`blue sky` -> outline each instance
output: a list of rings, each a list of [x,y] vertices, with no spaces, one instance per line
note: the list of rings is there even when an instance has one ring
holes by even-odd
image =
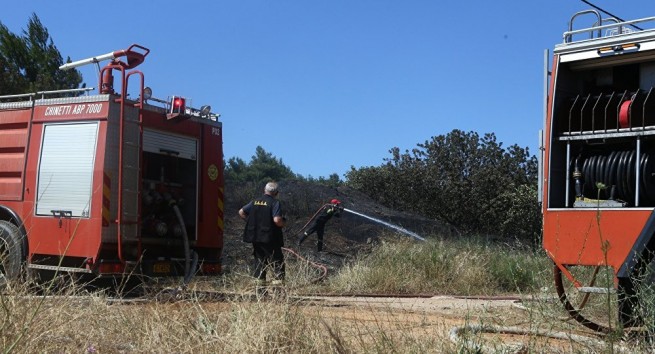
[[[32,12],[37,14],[64,58],[78,60],[126,48],[135,42],[151,50],[140,70],[144,72],[146,83],[160,99],[175,95],[188,97],[196,107],[209,103],[223,122],[225,156],[250,160],[258,145],[278,157],[296,173],[318,177],[337,173],[342,177],[352,167],[379,166],[391,148],[410,149],[434,136],[443,135],[455,129],[495,134],[505,147],[516,143],[536,155],[543,116],[543,52],[561,41],[573,13],[590,7],[578,0],[491,1],[381,0],[290,0],[140,1],[126,2],[21,0],[4,3],[0,21],[15,33],[22,33]],[[651,1],[642,0],[625,2],[597,0],[591,2],[627,20],[655,15]],[[97,87],[97,71],[94,65],[80,68],[88,87]]]

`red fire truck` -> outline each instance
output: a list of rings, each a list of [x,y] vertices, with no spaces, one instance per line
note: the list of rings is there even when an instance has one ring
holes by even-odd
[[[190,276],[196,273],[217,274],[221,272],[220,260],[223,243],[223,175],[222,124],[208,106],[193,109],[185,98],[177,96],[165,100],[153,98],[151,89],[144,86],[144,73],[134,69],[148,56],[149,49],[135,44],[126,49],[64,65],[63,70],[81,65],[110,60],[99,72],[99,90],[95,95],[86,89],[49,91],[0,97],[0,243],[3,279],[14,279],[23,271],[87,273],[98,276],[114,276],[126,274],[153,276]],[[114,86],[114,74],[119,85]]]
[[[598,10],[587,10],[575,14],[570,20],[568,29],[563,35],[563,42],[555,46],[547,93],[542,150],[541,194],[543,205],[543,248],[554,262],[555,282],[560,299],[571,316],[584,325],[598,331],[605,332],[639,324],[643,318],[647,306],[641,302],[640,291],[652,285],[653,254],[655,250],[655,40],[655,17],[626,21],[615,18],[603,18]],[[591,25],[576,29],[582,21]]]

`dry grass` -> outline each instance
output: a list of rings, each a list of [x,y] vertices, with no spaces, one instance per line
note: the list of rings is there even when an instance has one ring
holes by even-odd
[[[325,314],[318,307],[300,306],[289,298],[281,298],[276,301],[255,301],[235,299],[223,302],[209,303],[193,300],[178,302],[155,302],[128,304],[109,302],[105,295],[65,296],[30,296],[13,288],[9,293],[1,296],[2,316],[0,339],[5,352],[31,353],[35,352],[52,353],[68,352],[87,353],[261,353],[277,352],[292,353],[322,353],[397,352],[401,348],[414,348],[414,352],[428,352],[436,343],[435,333],[427,330],[420,333],[400,327],[389,331],[387,325],[390,315],[379,313],[365,319],[354,318],[344,322],[343,317]]]
[[[508,326],[523,325],[529,328],[553,328],[553,318],[548,318],[535,308],[524,312],[530,316],[523,318],[515,315],[521,310],[503,310],[485,309],[463,313],[464,318],[431,314],[420,311],[395,311],[389,308],[329,307],[297,302],[291,297],[257,301],[236,298],[226,302],[208,303],[192,300],[177,302],[153,302],[137,304],[109,303],[104,295],[88,295],[80,297],[28,297],[15,295],[2,295],[3,315],[1,338],[5,352],[30,353],[261,353],[473,353],[480,347],[492,348],[491,352],[507,352],[508,343],[520,343],[531,352],[566,353],[605,352],[600,345],[592,347],[568,341],[549,342],[537,336],[505,337],[480,334],[466,335],[467,340],[456,344],[451,342],[447,335],[449,328],[462,322],[475,325]],[[558,330],[573,331],[561,322],[555,321]]]
[[[472,295],[518,293],[532,295],[553,294],[548,264],[537,254],[506,247],[495,247],[473,243],[437,241],[426,243],[404,242],[383,244],[374,253],[344,268],[321,284],[310,284],[317,274],[315,269],[299,262],[289,263],[287,295],[273,298],[254,297],[252,280],[246,275],[233,273],[211,281],[196,280],[191,287],[237,294],[222,302],[205,302],[194,298],[175,302],[141,302],[127,304],[111,301],[104,293],[89,293],[79,284],[68,283],[55,290],[44,290],[45,295],[37,293],[23,285],[15,284],[0,296],[0,344],[4,352],[27,353],[369,353],[475,353],[483,345],[492,352],[507,352],[507,343],[519,341],[527,352],[576,353],[620,351],[602,342],[594,346],[567,341],[549,341],[534,335],[515,337],[470,333],[461,342],[453,343],[448,336],[449,329],[456,325],[522,326],[527,329],[542,329],[572,333],[581,329],[579,325],[560,321],[564,314],[561,305],[549,299],[527,303],[525,309],[464,309],[455,316],[414,309],[410,311],[381,307],[373,308],[352,306],[332,307],[299,300],[296,294],[316,291],[337,293],[350,291],[369,292],[442,293]]]

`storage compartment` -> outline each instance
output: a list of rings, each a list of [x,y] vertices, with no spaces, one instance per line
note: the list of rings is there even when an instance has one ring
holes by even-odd
[[[197,193],[198,189],[197,180],[197,139],[182,137],[170,134],[145,130],[144,135],[142,203],[142,227],[141,234],[143,243],[161,244],[181,240],[185,232],[190,240],[196,240],[197,208]],[[175,210],[175,205],[179,210],[183,220],[180,220]]]
[[[554,132],[551,143],[549,207],[646,207],[655,206],[655,98],[655,61],[633,62],[612,66],[597,60],[586,66],[584,62],[560,63],[557,73],[557,87],[554,98],[552,125]]]
[[[557,98],[555,110],[555,116],[557,131],[559,135],[574,135],[623,132],[655,128],[655,93],[652,80],[653,62],[642,64],[632,64],[608,68],[602,68],[591,70],[572,71],[566,63],[560,66],[558,74],[558,88],[555,94]]]

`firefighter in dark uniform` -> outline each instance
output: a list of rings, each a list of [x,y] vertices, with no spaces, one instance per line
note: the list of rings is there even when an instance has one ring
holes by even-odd
[[[254,265],[253,276],[260,282],[265,282],[267,270],[272,269],[274,278],[273,285],[279,285],[283,283],[285,274],[285,266],[282,252],[283,242],[283,236],[282,227],[284,227],[286,220],[282,215],[281,204],[276,198],[278,194],[278,185],[274,182],[270,182],[265,185],[264,195],[251,201],[239,210],[239,214],[242,219],[246,220],[246,224],[243,235],[243,242],[252,243],[255,266]]]
[[[340,213],[343,208],[340,201],[336,199],[332,199],[330,203],[323,206],[309,227],[302,235],[298,242],[299,247],[305,239],[310,235],[316,231],[317,237],[317,251],[320,252],[323,250],[323,239],[325,226],[328,221],[334,216],[339,217]]]

